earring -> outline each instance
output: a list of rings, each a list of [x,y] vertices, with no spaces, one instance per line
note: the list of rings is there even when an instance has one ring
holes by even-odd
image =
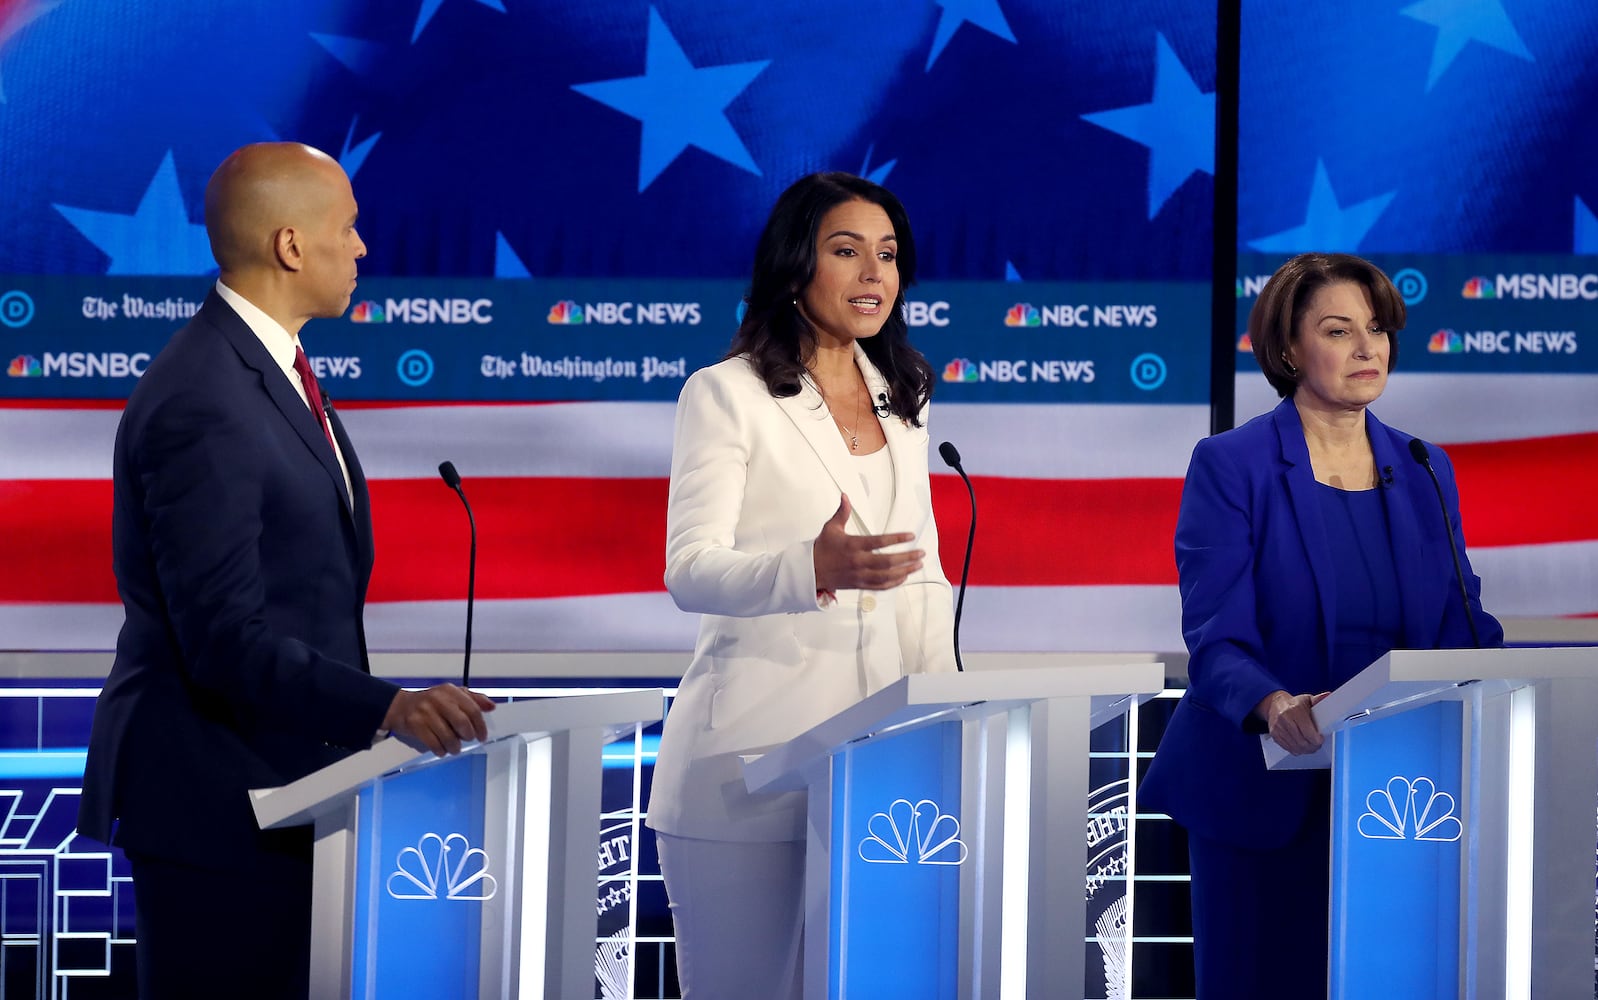
[[[1284,364],[1287,374],[1292,377],[1297,377],[1300,371],[1291,363],[1284,359]]]

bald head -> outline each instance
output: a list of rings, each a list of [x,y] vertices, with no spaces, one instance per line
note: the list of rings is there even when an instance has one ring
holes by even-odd
[[[215,171],[206,189],[205,214],[207,231],[223,283],[271,315],[293,335],[308,318],[338,316],[347,308],[356,283],[357,261],[366,254],[356,229],[357,207],[348,177],[333,157],[298,143],[263,143],[243,147],[229,156]]]
[[[298,143],[277,142],[248,145],[232,153],[215,171],[205,191],[205,221],[213,253],[224,273],[280,267],[275,237],[285,228],[303,229],[326,213],[333,201],[349,193],[349,181],[336,161],[323,152]]]

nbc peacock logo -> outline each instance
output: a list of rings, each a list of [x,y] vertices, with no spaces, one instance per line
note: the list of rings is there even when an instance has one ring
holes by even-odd
[[[388,895],[397,900],[446,900],[487,901],[497,895],[497,879],[489,873],[489,856],[480,848],[472,847],[464,834],[452,833],[446,836],[431,832],[423,834],[416,846],[403,848],[398,854],[395,868],[387,880]]]
[[[1236,348],[1239,353],[1252,353],[1252,341],[1249,333],[1245,330],[1241,335],[1237,342]]]
[[[1496,299],[1498,295],[1496,285],[1492,279],[1478,276],[1468,279],[1465,283],[1462,290],[1462,297],[1466,299]]]
[[[1038,310],[1029,303],[1016,303],[1006,312],[1005,325],[1009,327],[1037,327],[1041,325],[1041,318]]]
[[[556,325],[576,325],[584,323],[585,319],[582,307],[573,300],[561,300],[552,306],[547,315],[547,322]]]
[[[1453,330],[1445,328],[1436,331],[1428,340],[1428,352],[1435,354],[1455,354],[1464,352],[1464,345],[1463,338]]]
[[[381,305],[371,300],[366,300],[357,304],[353,309],[350,317],[352,322],[366,324],[381,324],[387,322],[387,317]]]
[[[1434,780],[1423,775],[1412,780],[1393,775],[1384,788],[1375,789],[1366,794],[1367,811],[1358,817],[1356,824],[1358,832],[1363,838],[1375,840],[1402,840],[1446,843],[1460,841],[1463,827],[1455,812],[1456,800],[1452,794],[1438,789]]]
[[[960,825],[956,817],[942,812],[938,804],[928,798],[912,803],[908,798],[898,798],[884,811],[873,814],[867,822],[867,835],[858,844],[857,853],[861,860],[870,864],[894,864],[958,866],[969,856],[967,846],[959,839]]]
[[[37,357],[25,354],[16,356],[9,363],[7,374],[11,377],[37,377],[42,375],[42,370]]]
[[[967,359],[958,358],[948,362],[944,368],[942,377],[945,382],[975,382],[979,380],[979,374],[977,366]]]

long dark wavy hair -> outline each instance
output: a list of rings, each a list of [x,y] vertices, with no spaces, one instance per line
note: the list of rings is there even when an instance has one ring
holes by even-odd
[[[905,291],[914,283],[916,254],[907,214],[898,199],[882,186],[843,171],[810,174],[791,185],[778,199],[757,244],[746,312],[726,357],[746,356],[775,398],[792,397],[800,392],[816,343],[816,331],[795,304],[814,277],[817,265],[816,240],[822,217],[834,206],[858,199],[883,208],[896,235],[899,292],[878,335],[858,341],[870,360],[888,381],[888,409],[913,426],[919,426],[919,413],[933,391],[933,371],[925,357],[910,344],[903,309]]]

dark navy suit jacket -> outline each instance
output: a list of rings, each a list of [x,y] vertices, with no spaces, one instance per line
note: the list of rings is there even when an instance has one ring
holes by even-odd
[[[214,290],[191,321],[178,331],[140,379],[121,418],[114,451],[113,564],[125,613],[113,667],[96,705],[79,816],[79,832],[103,842],[115,844],[145,854],[219,867],[258,837],[247,789],[286,784],[371,742],[397,687],[369,675],[361,616],[373,558],[367,489],[355,453],[335,414],[331,420],[353,483],[353,499],[315,416],[245,322]]]
[[[1290,399],[1242,426],[1202,441],[1195,448],[1184,486],[1175,540],[1190,685],[1177,707],[1139,792],[1142,801],[1202,836],[1262,848],[1284,845],[1302,824],[1313,780],[1310,772],[1266,772],[1252,708],[1271,692],[1318,693],[1336,686],[1329,669],[1337,617],[1332,554],[1314,494],[1316,484],[1300,417]],[[1411,436],[1387,427],[1366,410],[1366,430],[1386,492],[1389,538],[1399,576],[1402,630],[1399,648],[1423,649],[1472,645],[1435,487],[1407,449]],[[1479,604],[1480,583],[1467,560],[1452,466],[1441,448],[1428,449],[1441,484],[1452,532],[1461,557],[1472,612],[1484,646],[1502,645],[1503,629]]]

